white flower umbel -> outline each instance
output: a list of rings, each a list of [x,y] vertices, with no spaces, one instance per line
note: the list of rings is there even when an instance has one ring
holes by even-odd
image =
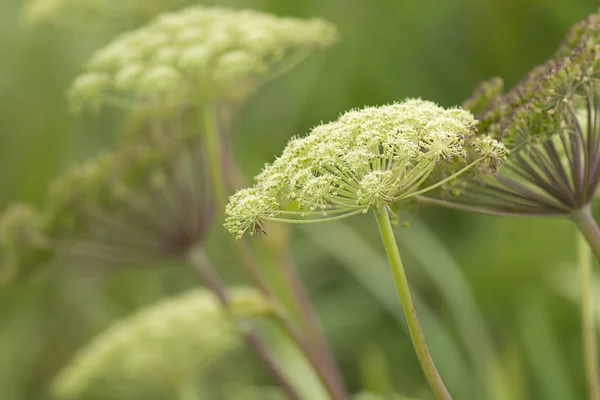
[[[168,107],[190,106],[203,101],[241,101],[267,79],[277,74],[312,50],[330,45],[337,40],[337,32],[334,26],[320,19],[306,20],[291,18],[279,18],[269,14],[246,10],[234,10],[214,7],[194,6],[177,12],[162,15],[144,27],[124,34],[96,53],[87,64],[86,72],[75,80],[69,92],[73,105],[77,109],[87,106],[98,106],[105,102],[111,102],[141,106]]]
[[[78,353],[68,366],[60,373],[54,383],[53,392],[58,399],[90,398],[105,393],[115,394],[115,398],[130,398],[126,395],[154,392],[154,395],[174,390],[182,381],[196,376],[225,354],[241,344],[234,320],[221,306],[216,296],[205,290],[197,289],[145,309],[111,327],[93,339],[91,343]],[[269,302],[256,291],[245,288],[230,289],[232,314],[244,318],[269,314],[272,310]]]
[[[247,230],[252,235],[262,232],[264,220],[301,223],[339,219],[408,200],[441,185],[481,162],[495,168],[505,158],[506,150],[502,144],[488,137],[481,138],[474,135],[475,120],[469,112],[459,109],[445,109],[427,101],[419,100],[408,100],[400,103],[351,111],[341,116],[337,121],[316,127],[308,136],[291,140],[279,158],[263,170],[256,178],[256,184],[253,188],[242,190],[231,197],[227,210],[226,228],[240,238]],[[444,178],[433,182],[430,177],[435,169],[444,170]]]
[[[479,165],[481,170],[494,169],[501,165],[506,156],[506,150],[502,144],[490,138],[473,134],[476,122],[470,113],[461,109],[445,109],[427,101],[413,99],[390,105],[351,111],[341,116],[337,121],[316,127],[307,137],[291,139],[280,158],[266,167],[256,178],[256,186],[238,192],[232,196],[226,210],[228,216],[225,224],[228,230],[239,238],[246,232],[256,235],[264,231],[263,225],[266,220],[293,223],[311,223],[341,219],[373,209],[379,226],[411,337],[420,363],[436,397],[440,400],[451,399],[428,351],[412,299],[390,221],[389,209],[391,205],[406,202],[421,194],[436,188]]]

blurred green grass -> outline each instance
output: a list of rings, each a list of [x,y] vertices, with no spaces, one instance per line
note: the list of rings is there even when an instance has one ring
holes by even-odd
[[[248,178],[279,153],[290,136],[303,134],[318,122],[332,120],[342,111],[367,104],[381,104],[409,97],[423,97],[449,107],[462,101],[479,81],[500,74],[509,86],[552,53],[570,25],[596,9],[597,1],[488,0],[422,1],[313,0],[297,1],[237,0],[218,3],[252,7],[281,15],[325,17],[339,26],[342,41],[330,51],[313,56],[291,72],[265,86],[244,109],[235,129],[236,153]],[[496,400],[547,399],[584,398],[577,308],[548,287],[548,276],[571,266],[574,259],[573,228],[565,222],[552,220],[521,220],[489,217],[425,208],[418,217],[440,244],[411,243],[407,264],[412,280],[429,313],[449,330],[445,340],[436,331],[427,334],[440,340],[434,355],[452,373],[452,354],[468,354],[454,315],[442,294],[443,287],[428,275],[413,251],[447,252],[470,290],[493,341],[493,353],[479,360],[490,368],[484,374],[487,398]],[[0,1],[0,207],[12,201],[42,202],[48,182],[74,164],[113,145],[120,117],[112,113],[76,117],[70,114],[64,93],[90,52],[108,41],[116,32],[97,32],[87,35],[48,29],[33,29],[22,26],[19,1]],[[46,383],[79,345],[114,319],[157,298],[193,285],[188,273],[170,269],[154,271],[126,271],[103,283],[91,271],[75,278],[52,277],[51,282],[31,282],[0,291],[0,398],[8,400],[44,399]],[[374,343],[385,351],[393,384],[405,394],[417,395],[424,382],[398,318],[387,311],[383,300],[373,296],[367,285],[348,272],[343,260],[318,246],[305,231],[296,234],[295,255],[351,388],[357,391],[361,385],[359,360],[365,347]],[[358,219],[354,224],[362,240],[383,254],[371,219]],[[453,371],[464,399],[478,399],[459,370]],[[228,262],[219,233],[211,241],[211,252]],[[332,246],[349,246],[332,238]],[[444,345],[449,339],[456,348]],[[411,235],[410,229],[399,236]]]

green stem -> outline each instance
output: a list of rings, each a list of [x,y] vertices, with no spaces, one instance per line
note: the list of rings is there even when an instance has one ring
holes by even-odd
[[[280,388],[288,400],[300,400],[300,396],[285,373],[272,355],[265,342],[260,336],[250,321],[240,319],[233,316],[247,345],[262,362],[264,366],[278,384]],[[206,287],[213,292],[218,299],[224,309],[230,311],[230,299],[225,284],[201,249],[193,248],[188,255],[188,261],[196,270],[200,275]]]
[[[584,237],[598,261],[600,261],[600,229],[596,223],[591,213],[591,207],[588,205],[579,210],[571,212],[571,218],[576,224],[579,230]]]
[[[572,218],[575,222],[579,230],[577,237],[577,261],[579,269],[580,300],[583,353],[589,400],[600,400],[600,387],[598,384],[598,362],[593,300],[593,293],[591,289],[591,261],[590,246],[599,260],[600,258],[600,231],[591,214],[589,206],[577,212],[572,214]]]
[[[393,275],[400,301],[405,317],[414,348],[421,366],[434,394],[438,400],[450,400],[452,399],[441,378],[430,355],[411,295],[409,286],[395,238],[387,209],[385,206],[375,211],[375,215]]]
[[[290,337],[297,345],[317,375],[325,389],[333,400],[346,400],[348,397],[345,391],[344,385],[338,372],[331,369],[337,367],[333,362],[325,363],[322,357],[328,355],[322,349],[316,348],[307,342],[297,327],[294,320],[285,313],[277,313],[277,317]],[[222,153],[215,107],[207,104],[203,109],[202,119],[203,123],[204,144],[207,158],[209,171],[217,207],[220,212],[224,211],[226,204],[226,181],[223,175],[223,166],[221,162]],[[253,284],[267,297],[274,300],[278,300],[265,280],[250,248],[244,240],[234,240],[235,247],[242,260],[242,264],[245,268]]]
[[[220,160],[221,148],[218,135],[216,117],[216,111],[213,105],[208,105],[202,108],[203,137],[204,147],[206,154],[209,173],[217,206],[219,210],[224,209],[226,202],[226,194],[223,185],[224,179],[222,175],[222,166]]]

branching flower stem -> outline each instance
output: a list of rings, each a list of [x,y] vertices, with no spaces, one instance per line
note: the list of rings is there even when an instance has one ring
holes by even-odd
[[[319,328],[315,318],[315,314],[306,298],[303,300],[298,297],[298,291],[302,284],[292,267],[281,266],[286,269],[284,282],[289,288],[292,294],[290,298],[294,306],[298,311],[303,323],[309,334],[311,340],[307,341],[289,314],[280,309],[277,313],[279,321],[286,332],[302,352],[314,370],[323,385],[333,400],[347,400],[348,396],[338,369]],[[204,142],[213,190],[218,209],[224,210],[226,203],[226,180],[222,173],[224,167],[220,161],[223,152],[220,146],[216,109],[214,105],[206,105],[202,112]],[[240,256],[244,267],[254,286],[270,299],[277,301],[276,297],[262,276],[260,269],[247,243],[243,240],[233,240],[236,250]],[[304,288],[300,289],[304,292]]]
[[[279,366],[270,353],[267,346],[249,321],[238,319],[237,323],[241,331],[248,346],[262,362],[279,386],[288,400],[302,400],[298,394],[286,375]],[[197,270],[206,286],[217,296],[220,302],[225,309],[229,308],[230,302],[225,285],[208,260],[201,251],[193,248],[188,257],[189,263]]]
[[[397,245],[386,205],[374,211],[378,225],[394,279],[402,308],[404,313],[408,328],[419,362],[430,385],[434,394],[438,400],[450,400],[452,399],[443,382],[436,368],[427,346],[426,342],[416,311],[410,291],[408,282]]]
[[[600,231],[591,214],[590,207],[588,206],[577,212],[572,213],[572,218],[579,230],[577,244],[577,261],[579,269],[580,300],[583,353],[587,384],[588,396],[589,400],[600,400],[600,387],[598,384],[598,363],[594,307],[593,291],[591,287],[591,265],[590,248],[600,261]]]

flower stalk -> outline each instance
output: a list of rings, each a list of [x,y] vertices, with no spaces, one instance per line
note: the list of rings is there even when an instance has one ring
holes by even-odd
[[[249,321],[238,319],[236,321],[244,338],[247,345],[261,361],[271,375],[289,400],[301,400],[296,390],[283,371],[279,366],[270,353],[267,346]],[[197,249],[192,249],[188,257],[189,263],[197,270],[206,286],[215,294],[224,308],[229,311],[231,304],[225,285],[202,251]]]
[[[396,242],[388,212],[387,206],[385,206],[373,211],[375,216],[390,265],[392,273],[411,339],[420,364],[433,392],[438,400],[450,400],[452,399],[441,378],[438,372],[428,349],[423,331],[422,330],[411,294],[408,282],[398,247]]]
[[[341,376],[325,341],[317,326],[315,320],[308,320],[309,316],[315,314],[306,307],[312,307],[305,296],[303,301],[298,297],[301,283],[291,266],[279,265],[285,278],[280,280],[291,290],[290,296],[288,296],[301,317],[302,322],[309,330],[308,332],[311,340],[307,340],[299,329],[289,313],[284,311],[281,306],[276,315],[284,330],[296,344],[312,367],[323,385],[333,400],[344,400],[348,398]],[[225,201],[227,181],[221,172],[224,167],[221,162],[222,151],[219,138],[218,125],[214,106],[205,106],[203,114],[204,120],[204,129],[203,134],[207,155],[207,161],[218,209],[224,210],[226,205]],[[278,301],[276,296],[265,280],[251,250],[245,241],[233,240],[235,248],[242,260],[242,264],[254,285],[267,297],[274,301]],[[319,334],[319,338],[314,337]],[[291,287],[292,283],[295,287]]]
[[[594,297],[591,285],[591,257],[589,245],[582,233],[577,234],[577,244],[579,275],[580,303],[582,336],[582,345],[588,394],[589,400],[600,400],[600,387],[598,384],[598,368],[597,345],[595,325]]]
[[[597,259],[600,259],[600,231],[591,214],[590,207],[588,206],[582,210],[572,214],[572,219],[576,224],[579,231],[577,235],[577,262],[579,270],[579,286],[582,340],[582,347],[587,385],[588,397],[591,400],[600,400],[600,387],[598,381],[599,372],[598,365],[596,323],[595,325],[594,296],[591,285],[592,277],[591,263],[592,263],[590,251],[593,251]]]
[[[393,204],[406,204],[416,197],[445,184],[463,174],[501,166],[507,151],[498,141],[474,134],[476,122],[471,114],[461,109],[444,109],[431,102],[415,99],[408,99],[403,102],[379,107],[370,107],[345,113],[336,121],[315,127],[308,136],[292,139],[280,157],[266,167],[256,178],[256,186],[241,190],[231,197],[226,210],[228,216],[224,226],[240,240],[247,231],[252,237],[264,233],[266,221],[300,224],[310,224],[337,220],[373,210],[385,214],[386,222],[380,221],[383,238],[397,282],[402,305],[405,311],[415,349],[428,380],[438,399],[451,399],[430,357],[415,313],[397,247],[393,252],[391,245],[395,245],[387,210]]]

